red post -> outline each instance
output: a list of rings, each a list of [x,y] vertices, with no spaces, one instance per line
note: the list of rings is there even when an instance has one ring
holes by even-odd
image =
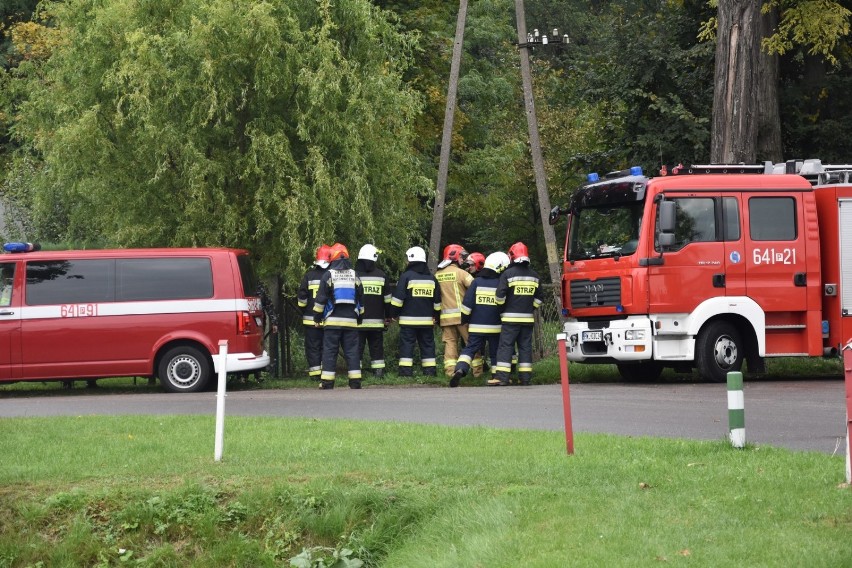
[[[564,333],[557,334],[557,339],[559,350],[559,355],[561,379],[563,404],[567,452],[570,456],[574,454],[573,430],[571,411],[569,378],[568,367],[567,352],[565,343],[567,338]]]
[[[850,438],[850,426],[852,426],[852,340],[845,347],[843,351],[845,378],[846,407],[847,429],[846,477],[846,483],[852,483],[852,438]]]

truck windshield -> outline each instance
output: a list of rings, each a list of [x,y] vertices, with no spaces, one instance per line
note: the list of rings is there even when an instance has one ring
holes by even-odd
[[[595,258],[629,256],[636,251],[644,204],[641,200],[603,206],[578,208],[572,211],[568,248],[568,261]]]

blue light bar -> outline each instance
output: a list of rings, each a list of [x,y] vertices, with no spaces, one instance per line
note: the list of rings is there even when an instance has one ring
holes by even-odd
[[[587,174],[587,179],[589,183],[594,183],[599,181],[599,177],[598,173],[594,172]]]
[[[634,166],[630,168],[630,175],[635,176],[642,176],[643,174],[642,168],[639,166]]]
[[[3,249],[5,252],[12,253],[28,252],[37,251],[41,249],[40,245],[31,243],[23,242],[11,242],[3,244]]]

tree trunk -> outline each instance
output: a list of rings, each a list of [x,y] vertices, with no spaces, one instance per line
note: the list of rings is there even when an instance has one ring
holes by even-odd
[[[760,0],[719,0],[717,17],[718,21],[717,42],[715,60],[713,118],[711,134],[711,163],[755,163],[758,134],[758,95],[761,27]]]
[[[778,89],[779,81],[779,57],[776,53],[771,55],[761,51],[759,57],[759,65],[758,108],[759,112],[756,156],[759,161],[768,160],[775,162],[780,162],[784,160],[783,155]],[[776,8],[761,16],[761,38],[769,37],[773,34],[778,24],[778,13]]]

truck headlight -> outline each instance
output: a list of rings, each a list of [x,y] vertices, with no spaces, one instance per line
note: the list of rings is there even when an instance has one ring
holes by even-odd
[[[645,330],[625,330],[625,340],[645,340]]]

